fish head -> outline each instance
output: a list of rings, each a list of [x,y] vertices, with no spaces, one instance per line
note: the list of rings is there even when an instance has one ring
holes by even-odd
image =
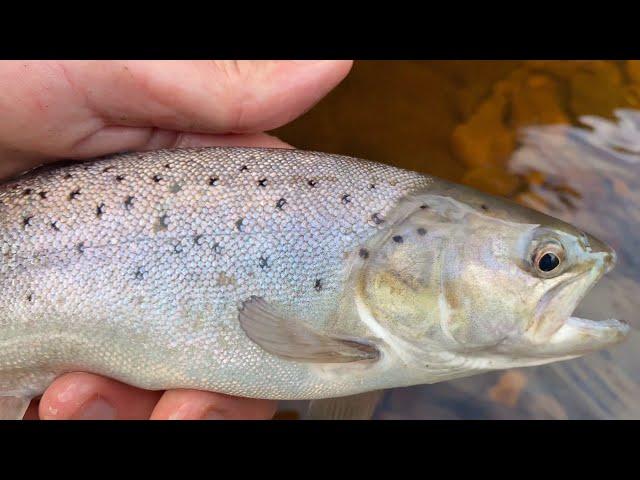
[[[456,186],[455,190],[420,195],[406,201],[394,214],[387,231],[378,238],[362,271],[361,297],[372,317],[382,325],[397,349],[433,357],[434,352],[446,353],[472,370],[486,370],[541,364],[575,357],[618,343],[629,333],[628,324],[617,320],[592,321],[571,316],[578,304],[603,275],[615,267],[616,253],[603,242],[564,222],[508,201]]]

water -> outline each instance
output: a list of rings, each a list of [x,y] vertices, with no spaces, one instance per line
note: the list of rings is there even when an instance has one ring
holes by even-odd
[[[615,247],[619,255],[618,267],[595,288],[575,313],[590,318],[624,318],[636,329],[640,327],[640,261],[636,255],[640,239],[640,61],[404,61],[400,62],[358,62],[345,82],[303,117],[273,133],[297,147],[358,156],[432,174],[513,199],[566,220],[597,235]],[[388,391],[376,412],[376,418],[526,419],[597,419],[640,418],[640,335],[636,330],[624,345],[578,359],[545,366],[491,373],[443,383]],[[288,402],[282,405],[286,417],[303,408],[302,402]]]

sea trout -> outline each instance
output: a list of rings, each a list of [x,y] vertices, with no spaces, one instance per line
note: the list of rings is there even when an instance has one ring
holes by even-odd
[[[435,178],[389,166],[343,156],[295,150],[243,148],[199,148],[121,154],[62,167],[37,170],[0,187],[0,418],[21,418],[31,398],[40,395],[57,376],[70,371],[94,372],[148,390],[190,388],[265,399],[313,399],[317,417],[357,417],[372,393],[387,388],[437,382],[502,368],[535,365],[571,358],[617,343],[628,333],[628,325],[616,320],[592,321],[570,316],[583,296],[615,264],[615,253],[601,241],[559,220],[504,200]]]

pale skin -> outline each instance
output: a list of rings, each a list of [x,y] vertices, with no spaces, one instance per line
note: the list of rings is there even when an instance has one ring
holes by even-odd
[[[291,147],[278,139],[262,132],[276,128],[296,118],[313,106],[347,75],[351,67],[350,61],[55,61],[6,61],[0,63],[0,169],[0,178],[6,178],[43,163],[60,159],[84,159],[116,152],[196,146],[234,145],[238,146]],[[106,378],[82,372],[64,374],[54,381],[39,400],[29,407],[26,418],[57,419],[269,419],[275,414],[276,402],[241,398],[216,393],[191,390],[146,391]]]

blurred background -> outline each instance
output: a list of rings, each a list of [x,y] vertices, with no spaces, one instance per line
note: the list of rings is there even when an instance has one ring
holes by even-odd
[[[592,318],[622,318],[638,329],[640,323],[634,313],[640,310],[640,262],[635,258],[640,242],[640,142],[640,61],[623,61],[357,61],[347,79],[307,114],[272,133],[298,148],[343,154],[378,161],[452,180],[497,195],[502,195],[575,224],[610,243],[619,253],[619,266],[585,300],[576,314]],[[493,418],[588,419],[640,418],[640,340],[636,329],[630,340],[615,349],[552,365],[491,373],[444,383],[388,391],[374,418],[405,419],[488,419]],[[304,407],[303,402],[284,402],[278,418],[297,418]]]

